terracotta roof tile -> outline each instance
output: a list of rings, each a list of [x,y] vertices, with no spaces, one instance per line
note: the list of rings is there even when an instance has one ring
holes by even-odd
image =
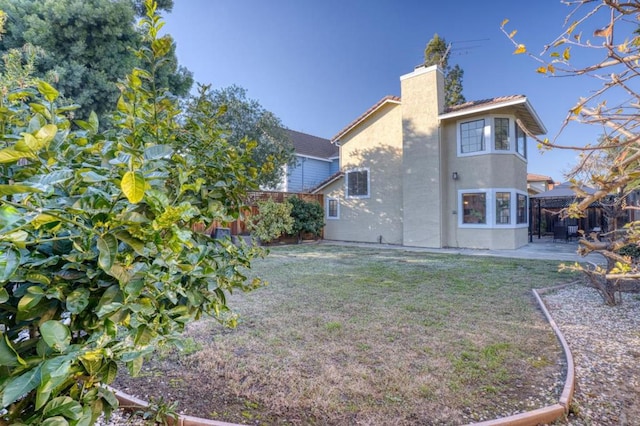
[[[457,105],[447,107],[444,112],[445,113],[455,112],[482,106],[483,107],[489,106],[493,104],[498,104],[514,100],[526,99],[525,95],[512,95],[508,96],[505,96],[493,98],[471,101],[467,102]]]

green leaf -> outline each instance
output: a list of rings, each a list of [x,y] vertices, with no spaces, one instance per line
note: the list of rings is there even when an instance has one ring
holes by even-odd
[[[44,420],[41,424],[41,426],[69,426],[68,422],[64,417],[60,416],[54,416],[56,417],[51,417]]]
[[[144,150],[144,159],[149,160],[168,159],[172,155],[174,151],[172,147],[168,145],[155,145],[149,147]]]
[[[43,412],[44,416],[48,418],[60,415],[72,420],[78,420],[82,415],[82,407],[80,403],[68,396],[60,396],[50,401],[45,407]]]
[[[0,164],[12,163],[24,158],[36,158],[33,154],[29,152],[21,152],[16,150],[12,148],[5,148],[0,151]]]
[[[10,185],[0,185],[0,196],[17,194],[26,193],[36,193],[43,192],[39,189],[31,186],[18,184],[14,184]]]
[[[140,255],[144,255],[144,241],[143,241],[132,236],[129,232],[121,230],[122,231],[115,231],[115,235],[117,239],[127,244]]]
[[[97,247],[99,251],[99,255],[98,262],[99,266],[105,271],[109,271],[114,263],[118,250],[118,242],[115,236],[111,234],[105,234],[97,239]]]
[[[10,297],[8,292],[7,291],[3,286],[1,289],[0,287],[0,304],[5,303],[9,300]]]
[[[76,289],[69,294],[66,299],[66,307],[68,311],[72,314],[77,314],[81,312],[88,306],[90,293],[89,290],[83,287],[81,287]]]
[[[40,365],[26,372],[19,376],[9,378],[5,383],[4,391],[2,397],[2,406],[6,407],[16,401],[23,396],[34,390],[40,381],[41,366]]]
[[[45,322],[40,326],[40,330],[42,337],[49,347],[58,352],[65,352],[71,341],[71,334],[67,326],[58,321],[50,320]]]
[[[90,171],[82,173],[81,174],[83,182],[92,183],[106,181],[110,180],[109,179],[109,177],[105,175],[100,174],[94,171]]]
[[[41,373],[41,382],[37,389],[36,398],[36,409],[40,409],[46,404],[54,390],[68,379],[71,368],[71,360],[67,357],[57,357],[55,358],[49,359],[43,363]]]
[[[44,81],[40,80],[38,84],[38,90],[49,102],[53,102],[59,96],[59,92],[49,84]]]
[[[19,251],[13,248],[4,248],[0,253],[0,282],[4,283],[10,280],[13,276],[17,270],[20,264],[21,259],[21,255]]]
[[[29,282],[41,284],[49,286],[48,285],[50,284],[50,280],[46,275],[39,273],[28,273],[25,278],[27,282]]]
[[[145,185],[145,181],[143,175],[139,172],[132,172],[130,171],[125,173],[122,179],[121,184],[121,188],[123,192],[127,198],[131,203],[136,204],[142,200],[144,196]]]
[[[17,351],[13,347],[7,335],[2,334],[0,340],[0,365],[5,366],[15,366],[22,365],[26,366],[27,364],[19,355]]]

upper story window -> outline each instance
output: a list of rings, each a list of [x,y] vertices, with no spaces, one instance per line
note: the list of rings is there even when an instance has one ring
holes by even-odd
[[[509,118],[496,117],[494,120],[494,134],[495,150],[510,150],[509,137]]]
[[[516,154],[526,159],[526,134],[518,127],[514,116],[505,115],[488,115],[475,120],[467,121],[458,121],[457,126],[458,143],[457,148],[458,156],[469,156],[487,154]]]
[[[515,126],[516,148],[516,152],[522,156],[526,158],[527,155],[526,150],[526,134],[520,127],[516,122]]]
[[[484,119],[483,119],[460,123],[460,147],[462,153],[468,153],[480,151],[484,151]]]
[[[346,181],[347,197],[354,198],[364,198],[369,197],[369,169],[355,169],[357,170],[346,171]]]

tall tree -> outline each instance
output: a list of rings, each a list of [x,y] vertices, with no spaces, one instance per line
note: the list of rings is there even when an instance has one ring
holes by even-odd
[[[284,165],[293,165],[295,160],[293,145],[289,138],[281,121],[276,115],[266,109],[256,100],[247,98],[247,90],[236,85],[227,87],[213,91],[210,98],[212,105],[220,111],[219,122],[225,132],[227,140],[233,145],[240,145],[244,139],[255,141],[257,145],[253,152],[253,158],[258,168],[258,184],[264,188],[275,188],[284,176]]]
[[[595,174],[589,172],[590,161],[583,161],[574,172],[577,188],[581,183],[577,179],[583,171],[592,177],[598,188],[594,195],[585,194],[582,200],[571,205],[562,212],[562,216],[581,217],[592,203],[602,200],[614,194],[620,198],[640,188],[640,91],[638,87],[640,75],[640,38],[637,21],[640,16],[640,2],[575,0],[566,3],[573,7],[559,36],[549,42],[540,55],[533,54],[527,48],[526,44],[515,40],[517,30],[506,30],[507,19],[502,24],[502,31],[513,43],[516,54],[526,54],[535,60],[537,73],[552,77],[573,77],[583,79],[586,94],[567,108],[567,113],[558,134],[551,139],[538,139],[540,149],[572,149],[584,152],[584,159],[599,158],[604,167]],[[621,254],[620,249],[628,247],[640,248],[640,222],[635,221],[599,240],[587,235],[580,240],[580,253],[598,252],[607,259],[607,268],[576,268],[584,271],[592,284],[601,294],[607,304],[617,304],[616,292],[638,285],[640,266],[638,261]],[[597,143],[578,146],[563,146],[556,141],[570,123],[596,126],[603,135]],[[637,208],[633,206],[626,206],[627,210]]]
[[[463,94],[463,85],[462,83],[464,72],[457,64],[451,68],[448,61],[451,46],[447,44],[445,39],[436,34],[432,37],[425,49],[425,66],[429,66],[436,65],[440,66],[443,71],[445,78],[445,104],[448,106],[456,105],[466,102],[465,98]]]
[[[140,13],[141,1],[121,0],[0,0],[0,8],[8,14],[5,34],[0,44],[0,53],[29,44],[40,47],[44,52],[36,63],[38,77],[45,78],[57,88],[63,97],[82,106],[76,114],[85,119],[92,110],[101,117],[112,108],[118,96],[117,81],[141,63],[134,52],[140,45],[142,36],[135,28],[136,15]],[[162,84],[169,84],[169,90],[178,96],[188,95],[192,82],[191,72],[178,65],[173,44],[172,50],[167,58],[168,66],[159,77]],[[169,8],[173,5],[171,0],[164,2],[163,6]]]

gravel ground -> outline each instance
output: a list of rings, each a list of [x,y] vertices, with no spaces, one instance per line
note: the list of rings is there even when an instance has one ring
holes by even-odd
[[[559,424],[575,426],[627,426],[640,425],[640,338],[640,294],[623,294],[623,304],[615,307],[605,306],[595,289],[576,284],[547,293],[542,296],[550,313],[563,333],[573,353],[576,371],[576,388],[569,417]],[[114,413],[110,422],[99,421],[98,426],[138,425],[143,423],[133,421],[119,413]],[[536,408],[547,403],[555,403],[547,401],[550,390],[541,389],[541,396],[539,401],[532,402]],[[560,378],[557,386],[562,386]]]
[[[573,285],[542,296],[549,311],[564,335],[573,354],[576,372],[576,387],[570,414],[566,424],[580,426],[585,425],[616,425],[625,426],[640,425],[640,294],[623,294],[623,302],[620,306],[610,307],[605,305],[596,290],[580,285]]]

